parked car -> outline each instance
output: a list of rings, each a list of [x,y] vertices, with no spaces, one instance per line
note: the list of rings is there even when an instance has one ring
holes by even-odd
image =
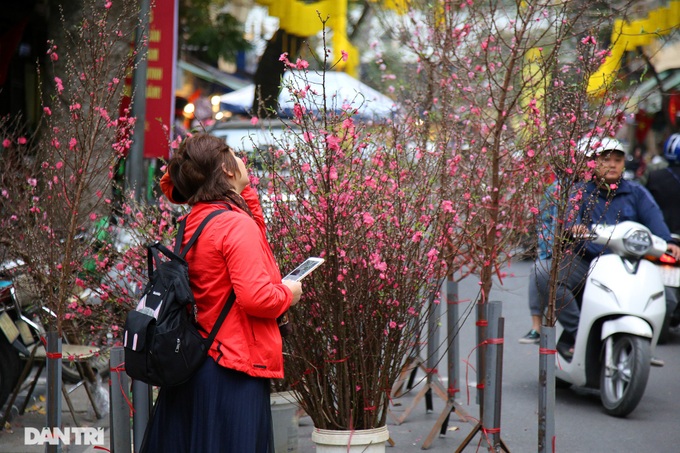
[[[223,139],[235,152],[244,156],[250,173],[259,179],[260,199],[266,219],[272,214],[272,203],[267,192],[267,187],[270,177],[269,171],[276,163],[277,174],[282,177],[287,177],[291,155],[294,155],[294,150],[290,149],[296,134],[302,133],[298,126],[289,121],[281,119],[270,119],[266,120],[259,120],[256,125],[247,120],[239,120],[220,123],[208,130],[210,134]],[[289,202],[296,198],[290,194],[290,197],[283,197]],[[278,159],[277,163],[269,159]]]
[[[256,125],[247,120],[237,120],[217,124],[207,131],[212,135],[221,138],[238,153],[245,154],[250,171],[261,177],[265,176],[265,159],[273,159],[279,154],[279,158],[286,158],[290,153],[276,153],[277,149],[286,148],[286,143],[290,143],[294,134],[301,133],[299,127],[288,121],[281,119],[271,119],[267,120],[259,120]],[[283,160],[282,165],[287,164]]]

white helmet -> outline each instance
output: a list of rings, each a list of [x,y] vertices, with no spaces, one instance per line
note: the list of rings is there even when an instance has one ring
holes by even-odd
[[[599,155],[606,151],[619,151],[625,155],[626,151],[622,143],[614,138],[608,137],[601,138],[593,136],[595,137],[587,137],[580,140],[577,145],[577,149],[582,152],[588,157],[598,156]]]

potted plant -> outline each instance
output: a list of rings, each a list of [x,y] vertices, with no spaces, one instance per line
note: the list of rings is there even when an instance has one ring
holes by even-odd
[[[311,418],[315,426],[313,440],[319,443],[340,433],[341,440],[330,440],[346,449],[350,442],[365,438],[369,444],[383,448],[388,436],[386,424],[391,388],[424,323],[428,297],[437,291],[448,267],[442,251],[451,232],[446,229],[454,214],[451,202],[441,197],[439,178],[447,162],[441,154],[412,143],[411,150],[399,145],[400,122],[360,123],[353,118],[363,105],[360,93],[355,99],[339,99],[326,92],[324,84],[312,85],[304,75],[309,63],[305,61],[289,62],[284,54],[281,60],[290,68],[303,69],[301,79],[294,79],[284,88],[295,100],[293,128],[278,139],[269,152],[261,154],[267,174],[267,213],[272,246],[283,272],[292,269],[309,256],[325,257],[325,263],[304,280],[303,300],[290,312],[295,331],[284,342],[287,379],[302,408]]]

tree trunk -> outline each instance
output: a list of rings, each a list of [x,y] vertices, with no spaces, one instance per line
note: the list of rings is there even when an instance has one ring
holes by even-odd
[[[277,116],[278,104],[277,100],[280,92],[280,83],[284,72],[285,66],[280,57],[284,52],[288,53],[288,59],[295,60],[306,37],[295,36],[279,28],[269,41],[261,58],[254,76],[255,92],[252,107],[252,114],[259,118],[272,118]]]

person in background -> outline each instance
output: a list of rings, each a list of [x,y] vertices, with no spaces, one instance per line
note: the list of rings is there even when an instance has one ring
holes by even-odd
[[[178,137],[186,137],[188,131],[186,125],[186,120],[184,116],[184,109],[189,102],[184,98],[176,95],[175,100],[174,118],[173,127],[173,132],[172,136],[173,140]]]
[[[645,173],[646,167],[646,163],[644,154],[644,149],[640,145],[636,145],[632,155],[626,157],[625,170],[624,174],[624,178],[632,180],[637,180]]]
[[[676,258],[680,258],[680,248],[672,242],[671,234],[663,219],[661,211],[649,192],[637,182],[622,179],[626,154],[622,143],[612,138],[603,138],[591,137],[583,140],[580,146],[586,156],[594,161],[594,178],[582,184],[582,202],[577,220],[570,230],[574,237],[580,237],[586,234],[592,224],[614,224],[629,220],[644,224],[655,234],[668,242],[668,252]],[[576,295],[583,286],[592,260],[607,252],[606,247],[588,242],[575,242],[574,250],[560,267],[557,285],[557,294],[556,298],[558,319],[565,330],[557,344],[557,348],[566,359],[571,357],[579,323],[580,311]],[[538,282],[538,287],[548,287],[548,282]],[[658,360],[654,365],[663,365]]]
[[[646,156],[643,172],[637,176],[637,180],[641,185],[646,185],[649,174],[654,171],[668,167],[668,161],[662,156],[657,153],[650,154],[649,156],[649,152]]]
[[[517,341],[522,344],[538,344],[540,340],[540,329],[545,308],[543,302],[547,297],[547,287],[538,287],[539,282],[543,285],[548,282],[548,274],[550,270],[552,257],[552,246],[554,235],[554,220],[557,208],[556,204],[552,201],[556,195],[558,181],[553,181],[546,190],[539,208],[540,215],[537,248],[537,257],[529,276],[528,301],[532,326],[528,333]]]
[[[664,157],[670,166],[664,168],[655,170],[649,173],[646,186],[663,212],[664,219],[669,228],[671,233],[680,235],[680,132],[670,136],[666,141],[664,145]]]
[[[186,383],[170,388],[161,388],[145,437],[142,451],[187,453],[204,452],[239,453],[267,453],[271,451],[272,423],[270,403],[270,379],[283,377],[282,339],[276,319],[299,301],[302,291],[300,282],[283,281],[266,236],[264,220],[256,191],[250,186],[248,173],[242,160],[220,139],[200,132],[184,140],[170,161],[161,181],[162,192],[174,203],[186,203],[192,207],[186,222],[184,239],[186,243],[202,220],[212,211],[228,209],[210,222],[187,255],[190,282],[197,306],[197,322],[206,337],[233,289],[236,300],[209,350],[209,356],[197,373]]]

